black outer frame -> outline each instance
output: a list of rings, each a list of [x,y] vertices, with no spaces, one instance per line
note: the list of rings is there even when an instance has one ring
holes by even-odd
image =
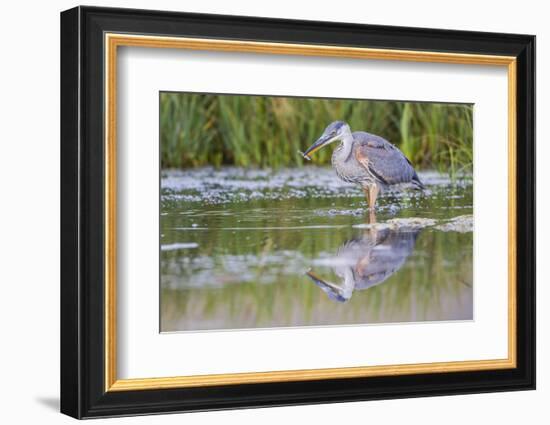
[[[305,404],[535,389],[535,36],[523,35],[396,27],[138,10],[88,7],[78,7],[61,13],[61,412],[77,418],[83,418],[252,407]],[[112,32],[344,46],[516,56],[517,63],[517,369],[425,374],[296,382],[249,384],[198,388],[113,392],[104,392],[104,145],[104,51],[103,36],[105,32]]]

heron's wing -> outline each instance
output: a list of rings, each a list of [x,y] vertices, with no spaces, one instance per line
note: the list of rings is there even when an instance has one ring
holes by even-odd
[[[358,261],[356,268],[357,280],[356,289],[365,289],[379,284],[385,281],[402,267],[414,250],[415,242],[420,231],[418,230],[413,232],[391,231],[385,241],[375,247],[369,252],[368,261]]]
[[[388,185],[410,182],[416,174],[411,164],[401,151],[383,138],[366,133],[358,134],[355,132],[354,137],[358,146],[354,150],[355,156],[358,162],[368,170],[375,178]]]

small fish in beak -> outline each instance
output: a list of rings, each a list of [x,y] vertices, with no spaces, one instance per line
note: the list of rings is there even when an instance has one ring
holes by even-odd
[[[305,159],[309,161],[311,161],[311,158],[303,152],[299,150],[297,152]]]

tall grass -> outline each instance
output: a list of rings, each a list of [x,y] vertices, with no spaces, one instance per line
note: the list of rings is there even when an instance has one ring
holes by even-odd
[[[417,167],[447,171],[452,175],[464,172],[471,172],[473,159],[473,109],[472,105],[381,101],[296,98],[231,95],[210,95],[179,93],[162,93],[160,97],[161,163],[163,168],[193,167],[208,165],[220,166],[227,164],[240,166],[279,167],[303,166],[304,160],[296,151],[304,150],[319,137],[326,126],[332,121],[341,120],[348,122],[353,131],[361,130],[380,135],[398,146]],[[329,163],[332,149],[322,149],[315,154],[315,163]]]

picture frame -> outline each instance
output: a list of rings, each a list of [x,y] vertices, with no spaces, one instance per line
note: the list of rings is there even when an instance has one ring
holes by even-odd
[[[61,12],[61,412],[76,418],[83,418],[320,403],[535,389],[535,36],[489,33],[197,14],[81,6]],[[156,49],[181,49],[294,56],[394,61],[403,66],[411,63],[483,65],[503,67],[507,70],[508,120],[508,182],[494,182],[500,187],[507,184],[508,204],[507,325],[508,357],[499,359],[469,360],[356,367],[302,369],[162,377],[151,376],[132,379],[120,379],[117,374],[117,334],[117,307],[120,295],[117,291],[117,203],[117,124],[119,113],[116,95],[120,70],[116,68],[119,48],[132,46]],[[155,286],[159,282],[141,282]]]

